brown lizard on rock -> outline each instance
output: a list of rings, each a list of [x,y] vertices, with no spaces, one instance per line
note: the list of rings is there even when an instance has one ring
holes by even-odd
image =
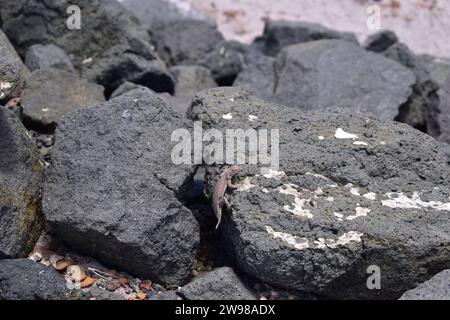
[[[224,196],[227,188],[236,188],[231,181],[233,177],[240,171],[240,166],[234,165],[222,172],[219,178],[214,187],[212,198],[213,209],[218,221],[216,226],[216,230],[217,229],[221,221],[222,212],[222,208],[224,204],[227,208],[231,207],[228,201]]]

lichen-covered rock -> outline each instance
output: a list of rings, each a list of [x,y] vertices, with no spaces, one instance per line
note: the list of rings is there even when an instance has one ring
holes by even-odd
[[[421,284],[416,288],[408,291],[403,294],[400,298],[400,300],[450,300],[450,268],[449,270],[445,270],[439,273],[429,280]]]
[[[339,39],[353,42],[357,44],[358,41],[354,33],[346,32],[340,32],[330,29],[318,24],[305,22],[283,21],[285,20],[278,21],[268,20],[265,25],[263,36],[255,40],[264,54],[272,56],[276,56],[282,49],[288,46],[316,40],[329,39]]]
[[[52,44],[44,45],[37,44],[30,46],[25,55],[25,63],[31,72],[38,69],[43,69],[51,67],[60,68],[69,71],[75,71],[74,67],[68,55],[59,47]]]
[[[104,92],[104,88],[100,85],[92,83],[80,78],[74,73],[60,69],[49,68],[47,69],[39,69],[33,72],[27,80],[21,95],[21,103],[23,111],[22,116],[24,124],[29,128],[39,132],[53,133],[63,115],[74,110],[89,107],[105,101]]]
[[[11,112],[0,106],[0,233],[0,258],[10,258],[25,257],[32,249],[41,232],[43,225],[43,218],[41,214],[41,192],[43,173],[43,164],[39,159],[34,142],[18,118]]]
[[[255,300],[256,298],[254,295],[239,278],[234,272],[232,268],[226,267],[222,267],[213,270],[213,271],[202,274],[191,281],[180,289],[180,292],[183,297],[189,300]]]
[[[191,212],[178,201],[189,192],[195,167],[191,165],[174,165],[171,159],[171,146],[176,144],[170,140],[174,129],[190,128],[190,123],[174,112],[148,89],[138,89],[127,93],[100,105],[75,111],[63,117],[56,131],[56,142],[52,155],[52,162],[44,185],[43,212],[53,231],[70,246],[85,254],[96,258],[105,264],[163,284],[180,285],[189,277],[199,240],[199,227]]]
[[[234,182],[238,188],[227,193],[232,211],[224,210],[220,231],[239,267],[249,274],[274,285],[334,298],[396,298],[419,282],[426,280],[435,272],[449,267],[450,245],[450,201],[449,196],[450,172],[445,155],[436,144],[434,139],[404,124],[378,120],[367,113],[344,108],[306,112],[265,102],[252,96],[247,92],[234,88],[216,88],[199,93],[194,99],[188,114],[191,119],[203,121],[204,128],[214,128],[223,132],[227,129],[255,129],[279,130],[279,167],[261,172],[261,157],[258,165],[241,165],[242,170]],[[222,167],[208,167],[206,178],[206,192],[209,196]],[[367,285],[372,267],[381,271],[381,289],[370,291]],[[257,150],[264,156],[267,150]]]
[[[35,262],[29,259],[7,259],[5,260],[0,260],[0,300],[60,300],[67,299],[70,295],[70,291],[67,287],[65,278],[54,270],[43,265]]]
[[[391,60],[374,53],[368,52],[349,41],[335,40],[320,40],[292,46],[283,49],[272,64],[267,60],[261,60],[264,64],[251,64],[240,73],[235,85],[248,90],[259,96],[287,106],[304,110],[314,110],[328,108],[350,107],[371,112],[383,120],[394,120],[399,113],[399,109],[408,99],[412,92],[411,88],[415,82],[415,77],[413,73],[403,66]],[[268,79],[253,76],[260,74],[262,69],[264,73],[273,74],[270,78],[274,80],[272,85],[267,85]]]
[[[4,105],[9,99],[17,95],[18,92],[23,81],[23,72],[24,67],[22,62],[20,58],[15,51],[5,34],[0,30],[0,104]]]
[[[168,72],[165,65],[158,56],[151,44],[151,39],[147,30],[118,2],[114,0],[61,0],[57,1],[23,0],[12,1],[6,0],[0,0],[0,19],[3,23],[2,28],[16,47],[21,55],[25,55],[28,48],[34,44],[54,44],[60,47],[72,57],[73,64],[89,80],[103,85],[109,94],[125,80],[139,83],[159,92],[171,92],[173,88],[173,81]],[[67,24],[69,16],[76,20],[74,13],[68,14],[67,9],[74,5],[78,6],[81,11],[80,30],[72,30],[68,28]]]
[[[387,30],[383,30],[369,36],[366,40],[364,44],[365,49],[371,51],[381,53],[379,52],[383,52],[389,48],[389,47],[398,42],[398,39],[396,35],[393,31]]]

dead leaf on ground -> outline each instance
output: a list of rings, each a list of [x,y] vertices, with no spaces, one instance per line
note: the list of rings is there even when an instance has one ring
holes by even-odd
[[[146,280],[142,281],[139,285],[139,288],[147,291],[152,291],[152,281],[148,280]]]
[[[89,277],[87,277],[82,281],[80,285],[82,289],[83,288],[86,288],[92,286],[96,281],[96,279],[94,279],[88,276]]]
[[[64,258],[64,259],[56,263],[56,266],[53,267],[58,271],[63,271],[69,267],[70,266],[75,264],[75,262],[70,258]]]
[[[142,300],[146,298],[146,294],[143,292],[141,291],[137,293],[135,297],[136,297],[137,300]]]

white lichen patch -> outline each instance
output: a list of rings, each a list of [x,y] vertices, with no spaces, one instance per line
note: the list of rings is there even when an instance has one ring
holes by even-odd
[[[360,196],[359,189],[354,187],[353,186],[350,190],[350,192],[351,194],[356,196]]]
[[[267,194],[271,192],[267,189],[268,188],[263,187],[261,189],[262,192]]]
[[[326,138],[323,136],[318,136],[319,141],[320,140],[324,140]]]
[[[93,62],[93,58],[91,57],[84,59],[82,62],[83,65],[89,64]]]
[[[7,90],[12,88],[12,83],[8,82],[0,82],[0,90]]]
[[[410,198],[401,192],[399,193],[387,193],[386,195],[389,199],[381,201],[382,205],[392,208],[412,209],[416,209],[431,208],[440,211],[450,211],[450,202],[445,203],[438,201],[422,201],[419,192],[414,192],[411,198]]]
[[[258,118],[258,117],[253,115],[249,115],[248,118],[249,121],[252,122],[256,121]]]
[[[370,200],[376,200],[376,193],[372,192],[370,192],[365,194],[364,193],[363,197]]]
[[[343,246],[347,245],[351,242],[361,242],[361,238],[364,234],[359,232],[353,231],[348,231],[350,232],[345,233],[336,239],[330,239],[318,238],[320,239],[314,241],[314,244],[320,249],[331,248],[335,248],[339,246]]]
[[[251,177],[245,177],[243,180],[236,184],[237,189],[235,190],[242,192],[246,192],[255,187],[255,185],[251,183]]]
[[[231,120],[233,117],[231,113],[226,114],[222,115],[222,118],[226,120]]]
[[[44,108],[40,110],[42,110],[42,112],[48,112],[49,110],[49,108]]]
[[[368,145],[368,143],[361,141],[356,141],[352,143],[355,145],[369,146]]]
[[[123,111],[121,117],[124,118],[128,118],[130,116],[129,111],[128,109],[127,109]]]
[[[340,213],[336,212],[333,212],[333,215],[338,218],[338,221],[343,221],[343,219],[344,215]]]
[[[346,132],[341,128],[338,128],[335,133],[335,138],[340,139],[350,139],[354,140],[358,139],[358,137],[357,135]]]
[[[382,145],[386,145],[386,142],[382,141],[379,143]]]
[[[335,200],[334,197],[330,196],[326,198],[326,201],[331,202],[333,202]]]
[[[280,180],[287,175],[286,174],[284,171],[277,171],[269,168],[264,170],[265,173],[262,174],[264,178],[271,179]]]
[[[308,239],[304,238],[297,237],[287,233],[279,232],[274,231],[272,227],[268,226],[266,226],[266,231],[272,236],[276,239],[280,239],[290,245],[299,250],[301,250],[305,249],[309,247],[309,243]]]
[[[355,219],[360,217],[364,217],[368,215],[367,214],[371,212],[371,210],[367,208],[360,207],[356,207],[355,209],[356,213],[355,215],[351,215],[346,217],[345,219],[351,221]]]
[[[305,204],[311,200],[310,198],[306,199],[301,198],[301,193],[297,190],[298,186],[294,184],[285,184],[282,186],[275,189],[280,193],[294,196],[294,202],[289,205],[284,205],[283,209],[290,212],[297,216],[312,219],[313,215],[311,214],[310,210],[304,208]]]

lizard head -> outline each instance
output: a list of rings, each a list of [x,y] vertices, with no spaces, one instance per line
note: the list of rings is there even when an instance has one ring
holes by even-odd
[[[227,170],[229,173],[234,175],[234,174],[238,173],[241,169],[239,166],[235,165],[232,166]]]

